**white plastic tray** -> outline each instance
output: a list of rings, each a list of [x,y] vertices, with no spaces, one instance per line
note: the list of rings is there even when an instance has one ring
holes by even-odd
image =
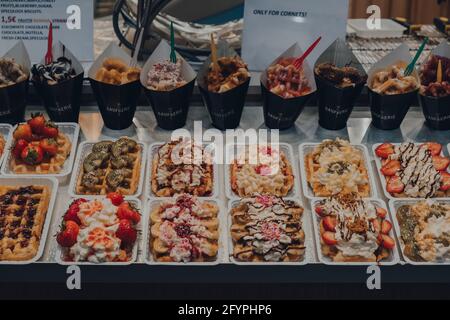
[[[2,165],[4,158],[5,158],[8,151],[11,147],[12,133],[12,126],[8,124],[0,124],[0,135],[4,138],[5,142],[5,146],[4,149],[3,154],[0,155],[0,166]]]
[[[148,199],[157,198],[164,198],[162,197],[158,197],[152,190],[151,183],[152,185],[152,178],[153,160],[157,153],[157,151],[161,146],[165,144],[165,142],[156,142],[149,145],[148,152],[147,170],[148,174],[147,177],[146,186],[147,190],[146,191]],[[218,197],[219,193],[219,170],[218,165],[214,163],[213,166],[213,189],[211,195],[204,197],[198,197],[204,199],[213,199]]]
[[[299,198],[291,198],[285,197],[284,200],[289,200],[294,201],[302,207],[305,208],[301,218],[302,228],[305,234],[305,240],[304,244],[306,248],[304,253],[303,260],[299,262],[245,262],[236,260],[233,255],[234,247],[232,239],[230,232],[232,224],[231,210],[241,201],[238,199],[233,199],[228,202],[228,212],[227,219],[228,221],[227,234],[230,260],[233,264],[245,266],[257,265],[266,266],[275,265],[292,266],[296,266],[305,265],[311,262],[314,262],[312,258],[312,250],[313,244],[311,231],[310,224],[306,223],[307,221],[306,217],[307,211],[302,203]]]
[[[374,29],[372,30],[367,27],[367,19],[349,19],[348,24],[354,31],[358,37],[367,38],[399,38],[403,36],[403,32],[407,29],[405,27],[392,20],[388,19],[381,19],[381,29]]]
[[[89,199],[94,198],[99,195],[87,195],[77,194],[76,190],[76,186],[78,178],[82,171],[83,162],[88,153],[92,152],[92,147],[97,142],[89,142],[85,141],[80,144],[78,148],[77,155],[69,187],[69,195],[73,197],[83,197]],[[136,141],[141,148],[142,152],[141,158],[140,173],[139,179],[138,188],[135,194],[130,195],[126,195],[125,198],[138,197],[142,194],[143,190],[143,185],[145,177],[146,164],[147,154],[147,146],[143,143]]]
[[[389,236],[396,242],[396,246],[393,250],[389,258],[379,262],[335,262],[330,258],[323,255],[321,247],[320,236],[320,219],[314,211],[315,205],[324,198],[315,198],[311,200],[311,210],[313,217],[314,235],[316,248],[318,257],[320,262],[327,265],[353,265],[357,266],[374,265],[394,265],[399,263],[400,261],[398,250],[398,241],[395,241],[396,237],[395,237],[393,228],[390,232]],[[387,210],[385,202],[377,199],[365,199],[370,201],[378,206],[383,208]],[[392,218],[388,211],[388,221],[392,222]]]
[[[401,253],[403,258],[408,264],[415,265],[450,265],[450,259],[446,261],[440,262],[420,262],[414,261],[409,258],[403,253],[404,249],[404,243],[401,237],[401,232],[400,226],[398,222],[396,213],[399,207],[403,205],[410,205],[422,201],[417,199],[398,199],[394,200],[390,200],[389,203],[390,210],[392,214],[392,219],[396,235],[401,249]],[[431,201],[450,203],[450,199],[445,200],[433,199]]]
[[[314,148],[321,143],[304,143],[299,145],[299,159],[301,174],[302,187],[304,191],[305,196],[309,199],[318,198],[314,194],[312,189],[309,185],[306,176],[307,178],[305,163],[305,157],[308,153],[312,152]],[[351,144],[354,148],[362,152],[364,163],[368,173],[369,182],[370,190],[370,196],[367,198],[377,198],[378,194],[374,176],[367,147],[361,144]]]
[[[132,264],[137,261],[138,254],[139,244],[142,240],[142,225],[144,218],[141,201],[137,199],[129,198],[125,200],[135,205],[137,209],[141,212],[141,221],[137,226],[138,236],[136,241],[134,245],[132,255],[130,261],[124,262],[108,262],[100,263],[84,262],[79,262],[63,261],[63,250],[58,244],[56,240],[56,235],[60,230],[60,226],[64,215],[73,201],[80,198],[84,198],[86,197],[77,197],[71,198],[65,206],[63,212],[58,212],[53,226],[52,241],[54,246],[55,258],[56,262],[61,265],[100,265],[123,266]],[[106,196],[96,196],[97,199],[104,199]],[[89,198],[89,200],[95,199],[96,198]]]
[[[394,197],[388,192],[386,188],[387,186],[387,182],[385,177],[380,171],[382,167],[381,160],[376,154],[375,152],[376,148],[382,144],[383,143],[377,143],[379,144],[374,144],[372,148],[373,155],[375,159],[377,175],[379,176],[384,195],[390,200],[395,200],[416,199],[422,199],[420,198],[411,198],[406,197],[398,198]],[[390,143],[395,146],[401,145],[401,143]],[[444,198],[431,198],[434,199],[446,199]],[[441,156],[444,156],[443,152],[441,150]],[[412,142],[417,145],[422,143],[416,143]],[[449,172],[448,169],[447,167],[447,172]]]
[[[228,251],[226,237],[226,227],[227,225],[225,217],[226,213],[225,209],[220,200],[213,199],[199,198],[200,201],[213,202],[219,207],[219,212],[218,216],[219,220],[219,243],[217,259],[215,261],[201,262],[161,262],[155,261],[149,247],[150,239],[150,215],[153,209],[160,204],[165,201],[173,199],[174,198],[159,198],[155,199],[149,200],[145,214],[145,219],[143,231],[144,242],[141,250],[146,264],[153,265],[189,266],[198,266],[217,265],[221,263],[228,263]]]
[[[35,174],[29,175],[27,176],[46,177],[53,177],[57,178],[60,183],[65,182],[67,178],[71,175],[75,157],[76,151],[78,145],[78,141],[80,128],[78,124],[74,123],[56,123],[58,126],[61,132],[67,135],[72,144],[70,154],[66,160],[63,167],[61,172],[57,174],[41,174],[43,175]],[[17,177],[24,176],[21,174],[16,174],[12,171],[10,167],[10,163],[12,155],[11,150],[6,150],[8,151],[1,169],[1,174],[8,177],[13,176]],[[12,130],[14,131],[17,127],[17,124]],[[13,143],[12,140],[11,138],[11,143]]]
[[[301,193],[299,183],[299,177],[295,163],[292,145],[285,143],[279,143],[279,150],[284,153],[287,159],[290,163],[294,177],[294,183],[292,188],[285,197],[288,198],[299,198]],[[225,194],[228,199],[238,199],[241,197],[233,191],[231,187],[231,173],[230,175],[231,164],[224,164],[225,172],[224,176],[225,182]],[[238,156],[242,150],[247,145],[241,145],[227,144],[226,147],[226,155],[229,155],[231,152],[231,148],[234,148],[236,146],[235,152],[235,156]],[[230,161],[234,161],[231,158]]]
[[[0,185],[22,186],[39,185],[48,186],[51,190],[51,194],[48,208],[43,227],[40,241],[38,250],[36,254],[32,259],[25,261],[0,261],[0,265],[21,265],[33,263],[40,259],[44,252],[45,244],[47,240],[51,221],[56,199],[58,187],[58,183],[57,179],[50,177],[38,177],[25,176],[21,177],[10,178],[0,177]]]

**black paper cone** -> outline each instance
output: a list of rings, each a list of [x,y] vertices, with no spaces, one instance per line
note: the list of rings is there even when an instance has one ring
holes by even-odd
[[[210,116],[213,126],[221,130],[233,129],[239,126],[250,82],[250,78],[238,86],[232,89],[222,93],[213,92],[208,90],[208,86],[206,82],[206,78],[209,71],[209,67],[211,63],[211,55],[204,63],[200,69],[198,76],[198,84],[204,103],[206,106]],[[230,47],[226,41],[221,40],[218,44],[217,53],[218,58],[225,57],[231,57],[238,56],[235,50]]]
[[[317,89],[312,68],[311,68],[307,58],[303,64],[303,69],[306,77],[311,88],[311,93],[299,97],[289,98],[284,98],[271,92],[267,87],[267,68],[261,75],[261,85],[263,104],[263,108],[265,124],[269,129],[278,129],[282,130],[287,129],[293,126],[303,110],[306,104],[315,93]],[[298,57],[304,53],[297,43],[288,49],[281,55],[273,61],[270,65],[276,64],[281,58],[292,57]]]
[[[186,123],[190,104],[190,100],[193,92],[196,78],[196,73],[188,63],[177,53],[177,57],[181,62],[181,72],[183,78],[187,83],[180,87],[169,91],[158,91],[147,88],[147,80],[149,71],[154,64],[169,59],[170,53],[170,45],[164,40],[161,41],[147,61],[144,66],[140,78],[141,84],[144,88],[144,92],[151,105],[159,127],[166,130],[174,130],[183,127]]]
[[[106,127],[113,130],[124,130],[132,125],[138,102],[141,92],[141,85],[139,80],[120,85],[116,85],[100,82],[94,79],[97,72],[101,67],[105,59],[111,57],[120,58],[123,62],[128,63],[131,61],[131,57],[116,45],[112,42],[96,60],[89,71],[89,80],[101,114]]]
[[[0,88],[0,123],[8,123],[13,125],[18,123],[24,121],[25,112],[27,104],[27,100],[29,84],[28,78],[27,80],[6,87]],[[5,58],[13,58],[15,62],[22,66],[25,72],[29,74],[31,65],[28,53],[22,41],[20,41],[2,57]]]
[[[432,129],[439,130],[450,130],[450,95],[442,97],[425,96],[424,94],[420,93],[419,98],[420,102],[426,122],[427,126]],[[448,58],[450,59],[450,45],[445,41],[444,41],[439,45],[430,53],[430,58],[432,54]]]
[[[345,66],[350,66],[357,69],[359,73],[365,80],[351,86],[342,88],[335,85],[331,82],[321,77],[315,72],[315,76],[317,88],[319,115],[319,125],[324,128],[330,130],[340,130],[346,127],[355,103],[365,85],[366,73],[363,67],[359,62],[343,39],[338,39],[330,45],[318,59],[315,65],[315,71],[317,66],[323,63],[331,63],[335,66],[341,68]]]
[[[65,57],[71,60],[76,76],[72,78],[56,84],[50,85],[46,82],[37,81],[33,78],[33,82],[37,92],[41,99],[51,120],[55,122],[78,122],[84,76],[84,70],[81,64],[71,52],[60,42],[53,47],[53,53],[54,61],[60,57]],[[44,60],[40,62],[44,65]]]
[[[409,63],[412,59],[407,44],[402,44],[374,65],[368,73],[369,97],[369,101],[372,117],[372,123],[376,128],[384,130],[391,130],[399,128],[407,113],[410,107],[417,99],[418,90],[419,89],[402,94],[388,95],[382,95],[370,89],[373,77],[377,72],[400,62]],[[412,75],[417,79],[417,83],[421,84],[415,69]]]

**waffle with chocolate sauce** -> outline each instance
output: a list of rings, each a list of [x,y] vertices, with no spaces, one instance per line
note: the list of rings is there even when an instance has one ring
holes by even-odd
[[[167,143],[159,147],[152,161],[151,184],[152,192],[158,197],[169,197],[177,194],[186,193],[192,195],[203,197],[210,196],[213,191],[213,167],[211,159],[211,153],[202,146],[196,144],[192,141],[188,140],[179,139]]]
[[[46,186],[28,186],[24,187],[18,186],[0,186],[0,261],[24,261],[32,259],[37,253],[39,246],[50,200],[51,189]]]
[[[231,218],[232,220],[230,230],[233,243],[233,256],[237,261],[244,262],[300,262],[304,259],[305,249],[305,234],[302,225],[302,217],[304,210],[300,205],[293,201],[273,196],[261,196],[257,195],[250,198],[243,199],[231,209]]]

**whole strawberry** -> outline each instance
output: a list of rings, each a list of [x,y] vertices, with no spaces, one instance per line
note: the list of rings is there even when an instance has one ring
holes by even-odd
[[[79,231],[79,227],[77,223],[73,221],[65,221],[62,226],[61,231],[57,236],[57,241],[60,246],[69,248],[76,244]]]
[[[133,245],[137,238],[137,231],[133,228],[132,224],[129,220],[125,219],[121,219],[123,220],[120,220],[118,228],[116,232],[116,236],[120,239],[121,239],[123,245]]]

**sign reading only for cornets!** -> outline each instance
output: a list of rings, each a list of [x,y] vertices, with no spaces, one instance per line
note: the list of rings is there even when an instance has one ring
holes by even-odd
[[[338,38],[345,38],[349,4],[348,0],[246,0],[245,4],[242,55],[251,70],[258,71],[265,70],[272,61],[293,44],[298,42],[303,51],[321,35],[322,39],[308,59],[312,64],[329,45]]]
[[[93,0],[0,0],[0,58],[4,54],[20,40],[24,42],[30,56],[31,61],[35,63],[42,60],[47,50],[48,29],[50,20],[53,24],[53,43],[60,41],[69,48],[72,53],[77,57],[79,61],[85,62],[93,60]]]

